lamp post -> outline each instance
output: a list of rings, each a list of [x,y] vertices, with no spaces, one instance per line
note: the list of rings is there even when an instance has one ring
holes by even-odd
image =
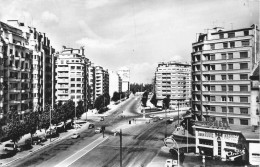
[[[177,151],[174,147],[170,148],[174,150],[177,152],[178,156],[178,167],[179,167],[180,159],[179,147],[178,144],[172,136],[172,139],[174,143],[177,147]]]
[[[178,111],[178,127],[179,125],[179,101],[177,99]]]
[[[165,139],[167,136],[167,120],[166,122],[167,115],[166,106],[165,109]]]

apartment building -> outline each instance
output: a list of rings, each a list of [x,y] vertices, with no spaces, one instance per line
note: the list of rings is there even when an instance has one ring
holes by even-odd
[[[115,71],[109,71],[109,93],[110,97],[113,97],[114,92],[121,92],[120,88],[122,87],[119,85],[120,83],[120,78],[119,74]]]
[[[81,100],[85,102],[86,103],[87,98],[88,72],[88,68],[89,60],[85,57],[84,52],[84,48],[78,49],[69,48],[63,47],[63,49],[60,53],[56,53],[55,56],[56,58],[55,63],[56,67],[55,86],[56,90],[55,97],[56,97],[55,102],[57,103],[61,101],[63,103],[71,99],[76,103]]]
[[[192,63],[192,108],[193,112],[201,117],[203,116],[208,116],[220,121],[227,122],[230,124],[247,125],[251,125],[251,109],[250,105],[251,103],[250,92],[251,88],[249,76],[252,73],[253,67],[259,60],[259,55],[257,56],[259,52],[259,31],[256,25],[252,25],[251,27],[232,30],[225,30],[222,28],[217,27],[213,29],[208,29],[206,33],[200,33],[197,37],[196,42],[191,45],[193,50],[191,55]]]
[[[119,75],[121,79],[121,86],[122,92],[128,92],[130,89],[130,69],[127,68],[127,67],[123,67],[119,69],[118,72]]]
[[[187,63],[175,62],[176,61],[172,61],[168,62],[162,62],[158,63],[155,74],[155,91],[158,102],[157,104],[162,107],[162,102],[164,98],[168,95],[170,96],[170,108],[175,109],[179,107],[189,107],[189,103],[191,95],[191,65]]]
[[[23,119],[23,115],[31,111],[33,107],[32,104],[32,85],[31,87],[32,79],[31,75],[32,59],[32,51],[28,47],[29,42],[27,37],[31,34],[26,33],[19,29],[4,23],[0,21],[0,34],[1,38],[0,43],[0,83],[1,87],[0,94],[0,119],[8,112],[12,111],[16,111],[20,114],[20,119]]]

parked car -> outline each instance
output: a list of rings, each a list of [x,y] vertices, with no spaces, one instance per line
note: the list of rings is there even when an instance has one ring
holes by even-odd
[[[159,120],[163,120],[163,117],[159,117]]]
[[[169,120],[173,122],[174,120],[174,118],[170,118]]]
[[[167,119],[166,124],[172,124],[173,121],[169,120],[168,121]]]
[[[81,125],[77,124],[73,124],[73,128],[76,129],[82,128],[81,127]]]
[[[89,124],[89,125],[88,129],[92,129],[96,126],[93,124]]]
[[[4,150],[9,151],[18,151],[17,147],[18,148],[19,147],[15,144],[10,143],[6,144],[5,143]]]
[[[73,139],[76,139],[80,137],[80,135],[77,131],[76,133],[72,133],[74,134],[70,137]]]
[[[104,117],[102,117],[101,116],[100,121],[104,121]]]
[[[153,122],[157,122],[159,119],[159,117],[154,117],[153,120]]]
[[[95,130],[95,133],[101,133],[102,131],[101,127],[97,127]]]

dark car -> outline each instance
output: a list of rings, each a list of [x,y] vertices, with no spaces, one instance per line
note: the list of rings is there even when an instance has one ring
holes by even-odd
[[[168,121],[167,119],[166,124],[172,124],[173,121],[169,120]]]
[[[89,124],[89,125],[88,129],[92,129],[96,126],[93,124]]]

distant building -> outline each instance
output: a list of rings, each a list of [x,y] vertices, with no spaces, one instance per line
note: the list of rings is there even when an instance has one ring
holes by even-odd
[[[127,68],[127,67],[123,67],[119,69],[118,72],[119,75],[122,81],[122,92],[126,92],[130,90],[130,69]]]
[[[172,61],[168,62],[162,62],[158,63],[158,66],[155,73],[155,91],[158,102],[157,104],[162,107],[162,102],[164,98],[168,95],[170,95],[170,108],[175,108],[182,107],[190,107],[189,103],[191,95],[191,82],[190,84],[191,77],[190,73],[191,69],[190,70],[191,65],[186,63],[183,63]]]
[[[120,81],[121,79],[118,73],[114,71],[109,71],[109,94],[112,99],[114,92],[121,92],[120,87]]]
[[[250,77],[251,83],[251,95],[250,93],[251,99],[250,107],[251,111],[250,113],[251,117],[251,123],[253,126],[255,130],[259,129],[260,123],[260,102],[259,98],[260,96],[260,92],[259,87],[260,89],[260,84],[259,73],[260,75],[259,62],[254,68]]]
[[[246,125],[252,125],[251,116],[251,86],[249,77],[253,70],[254,65],[259,61],[259,56],[257,57],[259,50],[259,31],[256,25],[252,25],[251,27],[232,30],[225,30],[222,28],[216,28],[207,30],[207,33],[200,33],[197,37],[196,42],[192,44],[193,51],[191,55],[192,65],[192,112],[199,116],[211,117],[224,122],[228,122],[229,124]]]
[[[62,51],[60,53],[56,53],[56,59],[55,63],[56,67],[56,79],[55,77],[56,83],[55,88],[57,89],[56,94],[56,104],[60,101],[63,103],[71,99],[76,102],[80,101],[81,100],[85,102],[86,102],[88,94],[87,86],[88,84],[88,70],[89,60],[85,57],[83,48],[79,49],[75,49],[69,48],[64,47]]]

